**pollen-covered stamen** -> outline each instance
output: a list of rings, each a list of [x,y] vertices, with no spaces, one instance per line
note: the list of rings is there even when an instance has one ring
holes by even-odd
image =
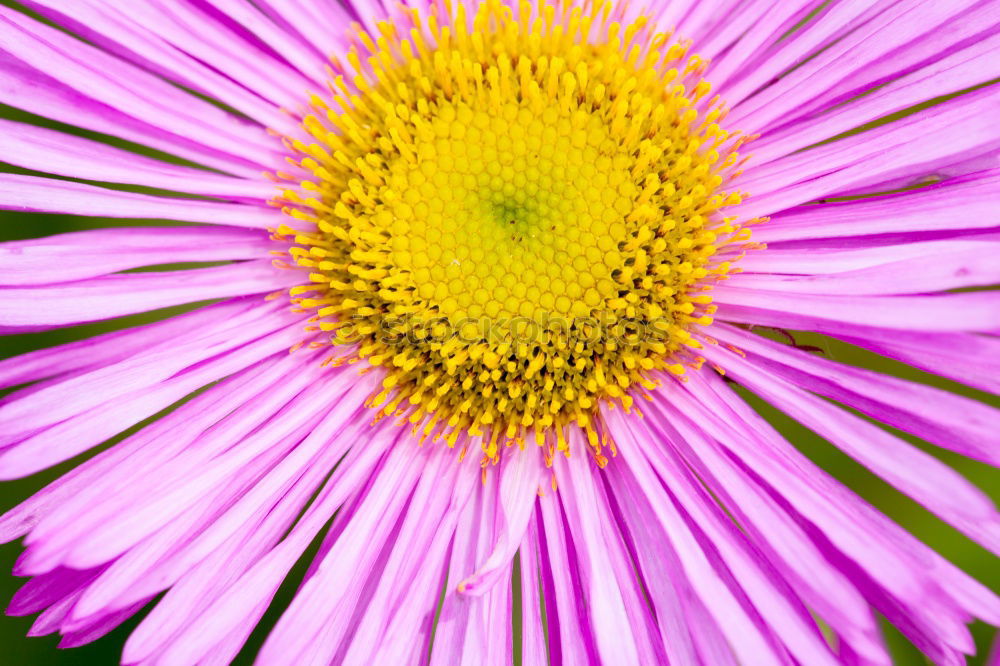
[[[592,10],[520,7],[481,3],[470,25],[460,4],[455,15],[423,19],[414,11],[404,39],[396,26],[383,23],[379,39],[358,33],[367,56],[351,53],[352,82],[338,78],[332,100],[312,100],[317,113],[303,122],[316,143],[290,141],[299,165],[315,175],[301,186],[313,196],[285,192],[286,212],[317,224],[314,234],[282,229],[299,264],[310,269],[311,284],[294,290],[302,306],[318,310],[319,326],[340,342],[355,343],[357,355],[387,370],[383,391],[370,401],[384,413],[404,416],[425,435],[445,436],[452,445],[463,432],[482,437],[486,457],[495,458],[502,442],[521,441],[528,432],[553,449],[566,449],[564,428],[573,423],[584,429],[599,461],[603,458],[595,418],[601,399],[630,406],[629,389],[655,386],[648,376],[657,370],[684,373],[685,347],[697,347],[687,328],[711,323],[710,283],[731,269],[713,258],[722,243],[747,241],[748,233],[717,213],[740,198],[718,190],[736,162],[736,141],[716,124],[724,112],[704,99],[710,87],[699,79],[702,62],[664,34],[651,34],[642,18],[625,28],[609,19],[609,6],[598,2]]]

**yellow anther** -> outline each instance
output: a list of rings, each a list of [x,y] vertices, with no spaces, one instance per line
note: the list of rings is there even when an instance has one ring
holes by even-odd
[[[493,0],[478,4],[469,29],[463,4],[446,0],[442,11],[425,17],[412,8],[405,23],[381,22],[374,37],[356,26],[358,47],[339,66],[353,71],[332,81],[329,99],[313,95],[303,126],[312,139],[286,141],[296,164],[313,176],[273,200],[297,223],[278,228],[276,238],[293,245],[288,254],[307,271],[310,284],[292,289],[298,306],[317,310],[317,326],[339,344],[356,344],[354,353],[387,372],[380,391],[368,403],[426,436],[455,446],[463,434],[480,437],[484,460],[495,461],[506,445],[521,445],[530,430],[548,453],[569,450],[566,428],[583,428],[595,462],[606,461],[596,428],[601,401],[632,407],[632,393],[653,388],[662,376],[682,374],[698,342],[687,329],[710,324],[714,308],[702,284],[732,271],[730,261],[713,260],[726,243],[750,250],[748,225],[719,215],[720,208],[741,202],[743,195],[719,190],[739,158],[725,148],[730,134],[718,125],[725,115],[717,99],[703,103],[712,88],[699,77],[706,63],[641,17],[626,26],[611,21],[611,3],[601,1],[570,9],[522,2],[517,11]]]

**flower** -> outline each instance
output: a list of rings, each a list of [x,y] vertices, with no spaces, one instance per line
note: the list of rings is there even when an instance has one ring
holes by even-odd
[[[0,518],[0,537],[26,543],[15,573],[30,577],[8,612],[39,615],[31,634],[61,632],[68,647],[96,639],[160,597],[125,645],[123,664],[186,664],[231,662],[310,543],[320,544],[304,582],[258,654],[260,663],[509,664],[515,649],[524,664],[888,664],[875,613],[885,616],[937,664],[960,664],[973,649],[967,621],[1000,622],[1000,600],[810,462],[733,390],[738,383],[788,414],[994,553],[1000,546],[1000,519],[984,494],[943,463],[855,412],[976,460],[998,462],[999,411],[976,400],[833,361],[758,329],[822,333],[986,391],[998,390],[999,293],[966,289],[998,282],[996,211],[1000,179],[997,87],[997,2],[670,2],[570,5],[496,0],[405,5],[324,0],[34,1],[25,3],[68,33],[12,9],[0,9],[0,102],[90,133],[89,137],[3,120],[0,160],[48,176],[0,173],[0,205],[6,209],[187,222],[186,226],[114,227],[2,244],[0,324],[12,333],[48,329],[199,302],[188,313],[0,362],[2,385],[17,388],[0,407],[0,477],[18,479],[72,458],[141,423],[153,419]],[[128,269],[194,262],[208,267],[128,273]]]

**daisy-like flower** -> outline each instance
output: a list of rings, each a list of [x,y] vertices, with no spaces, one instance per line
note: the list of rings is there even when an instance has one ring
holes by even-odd
[[[0,245],[0,326],[17,334],[195,303],[186,313],[0,362],[0,382],[13,390],[0,407],[0,477],[24,478],[129,433],[0,518],[2,540],[25,539],[15,574],[31,577],[8,608],[13,615],[39,613],[31,634],[61,633],[67,647],[90,642],[151,605],[124,647],[123,664],[226,664],[235,657],[310,543],[318,547],[301,584],[257,655],[261,664],[890,664],[876,617],[885,616],[936,664],[961,664],[974,649],[967,622],[1000,622],[1000,600],[808,460],[733,390],[739,384],[782,410],[988,550],[1000,550],[1000,521],[990,500],[955,471],[873,420],[981,462],[1000,461],[1000,412],[980,401],[836,362],[763,330],[819,332],[991,393],[1000,387],[1000,292],[970,289],[1000,282],[997,206],[1000,195],[1000,88],[981,85],[1000,77],[1000,2],[965,0],[655,0],[651,3],[401,2],[309,0],[30,0],[27,13],[0,8],[0,102],[58,123],[71,133],[13,121],[0,122],[0,160],[21,169],[0,175],[0,207],[16,210],[195,223],[96,229]]]

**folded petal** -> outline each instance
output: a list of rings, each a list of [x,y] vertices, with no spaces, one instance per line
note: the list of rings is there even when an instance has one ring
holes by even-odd
[[[464,594],[479,596],[495,584],[502,573],[509,570],[510,564],[522,540],[533,511],[542,469],[544,464],[537,450],[531,449],[512,453],[505,457],[500,475],[499,502],[503,524],[500,530],[500,538],[489,557],[468,577],[458,584],[458,590]]]

